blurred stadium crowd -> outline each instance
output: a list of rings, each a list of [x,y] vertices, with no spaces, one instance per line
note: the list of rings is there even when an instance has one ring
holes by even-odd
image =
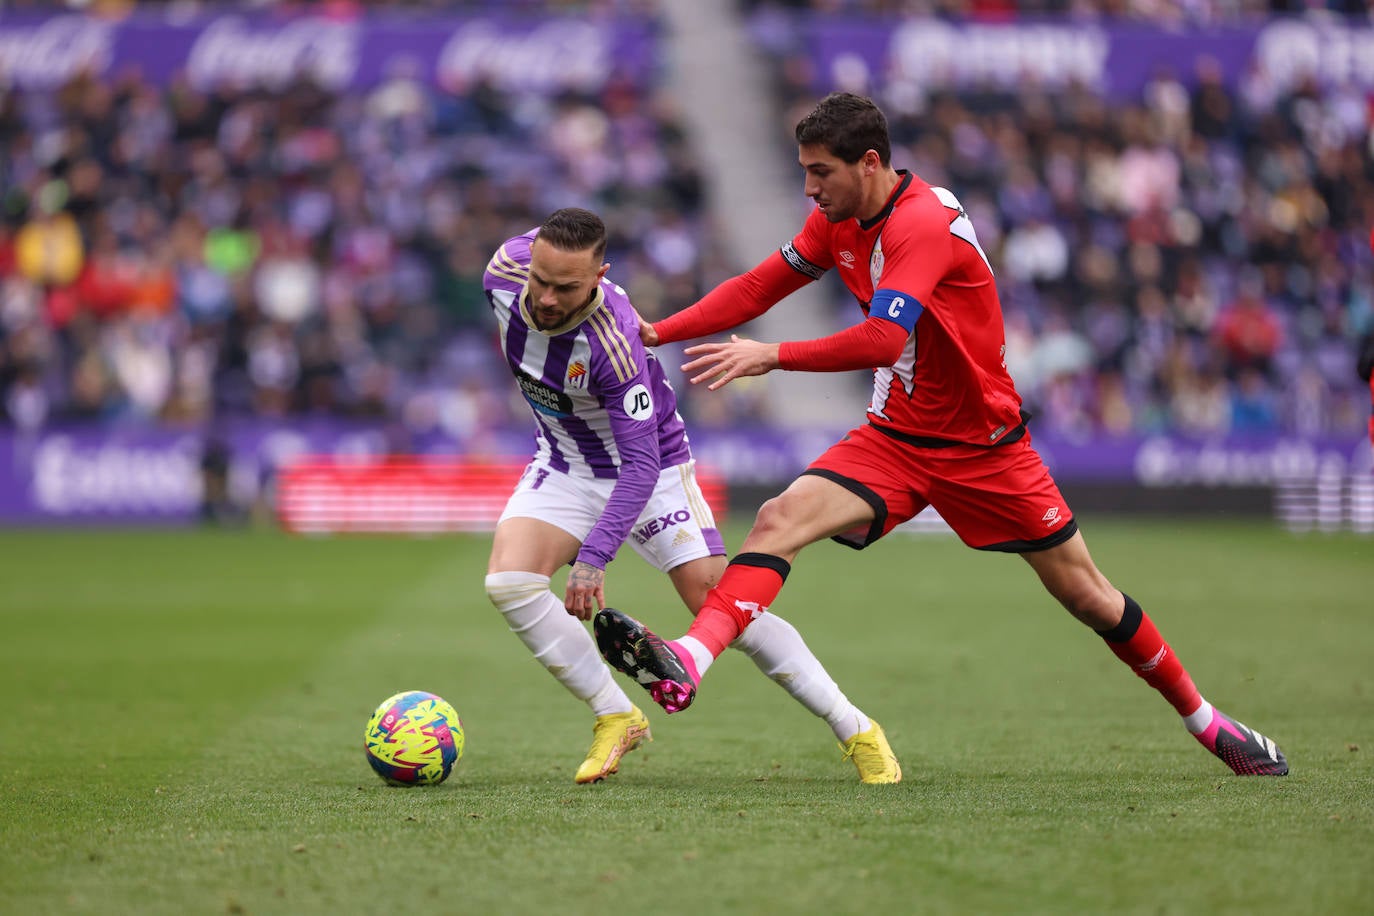
[[[363,94],[333,94],[303,83],[278,91],[154,86],[129,73],[109,83],[79,78],[51,93],[0,88],[0,407],[8,424],[25,430],[70,420],[195,423],[228,416],[384,416],[461,436],[520,415],[491,347],[480,274],[493,247],[563,205],[600,210],[612,225],[611,272],[649,316],[671,313],[735,270],[711,235],[704,176],[669,86],[613,81],[599,94],[513,95],[483,82],[443,92],[400,77]],[[1354,372],[1356,339],[1374,325],[1369,244],[1374,192],[1370,96],[1347,88],[1276,91],[1259,76],[1234,89],[1204,71],[1195,89],[1162,71],[1137,104],[1118,105],[1083,89],[939,92],[912,85],[863,85],[892,115],[896,162],[959,194],[998,273],[1007,314],[1009,363],[1039,422],[1066,434],[1271,432],[1359,434],[1368,419],[1368,394]],[[791,125],[814,99],[811,63],[784,30],[786,7],[873,13],[927,11],[1006,16],[1008,3],[815,0],[810,3],[743,3],[776,75],[780,167],[788,167]],[[1216,21],[1265,13],[1273,3],[1121,0],[1107,10],[1142,19]],[[540,7],[644,13],[651,3],[544,3]],[[1103,5],[1045,0],[1036,10],[1084,15]],[[690,392],[683,405],[715,423],[747,418],[714,414]],[[836,288],[836,325],[856,313]],[[358,5],[325,4],[341,15]]]
[[[1020,17],[1051,16],[1079,19],[1113,19],[1167,25],[1192,25],[1225,24],[1282,14],[1325,12],[1359,16],[1370,12],[1367,0],[741,0],[741,6],[754,13],[761,9],[788,9],[827,14],[895,16],[930,15],[998,20]]]
[[[69,420],[196,423],[214,417],[328,415],[402,418],[411,427],[460,435],[509,420],[508,375],[496,362],[481,279],[487,260],[500,242],[539,223],[550,210],[570,204],[596,207],[615,229],[608,255],[642,307],[661,313],[693,302],[703,255],[701,177],[673,108],[655,86],[613,82],[597,95],[510,96],[488,82],[445,93],[400,77],[364,94],[331,94],[303,82],[279,91],[225,88],[202,92],[183,82],[160,89],[131,74],[108,83],[79,78],[55,92],[0,91],[0,322],[0,386],[7,420],[22,429]]]
[[[1280,91],[1258,70],[1233,88],[1206,62],[1193,74],[1174,73],[1165,61],[1136,103],[1121,104],[1080,88],[1051,93],[1029,81],[1016,88],[937,92],[899,79],[844,87],[880,98],[892,120],[895,162],[959,194],[998,273],[1007,322],[1009,366],[1042,425],[1072,436],[1136,432],[1358,434],[1369,412],[1368,393],[1354,369],[1359,337],[1374,328],[1369,227],[1374,224],[1374,96],[1351,86],[1323,88],[1311,81]],[[753,26],[761,46],[771,49],[783,123],[790,125],[812,104],[814,62],[776,19],[756,14]],[[1269,12],[1269,3],[1124,3],[1117,8],[1128,16],[1163,20],[1236,21]],[[818,0],[800,5],[817,10],[902,8],[879,0]],[[1064,12],[1101,13],[1101,5],[1049,3]]]

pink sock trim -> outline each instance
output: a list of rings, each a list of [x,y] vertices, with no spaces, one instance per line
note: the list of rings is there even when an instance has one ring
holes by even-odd
[[[1211,722],[1203,732],[1195,736],[1207,749],[1215,751],[1217,735],[1223,728],[1238,740],[1245,741],[1246,737],[1223,715],[1214,709]]]
[[[691,652],[674,640],[664,642],[678,658],[691,678],[693,686],[700,683],[701,678]]]

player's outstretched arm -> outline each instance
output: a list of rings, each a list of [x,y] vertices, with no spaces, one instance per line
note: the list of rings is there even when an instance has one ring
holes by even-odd
[[[693,305],[652,325],[657,339],[652,345],[698,338],[737,327],[761,315],[787,295],[799,289],[812,279],[789,266],[781,254],[775,252],[751,270],[722,283]]]
[[[862,322],[828,336],[810,340],[787,342],[780,345],[779,356],[779,368],[794,371],[827,372],[891,367],[900,358],[918,315],[911,318],[910,325],[900,324],[879,315],[871,315]]]
[[[681,367],[685,373],[698,373],[689,379],[694,384],[709,381],[708,389],[714,391],[736,378],[764,374],[775,369],[818,372],[869,369],[893,365],[900,356],[910,332],[905,326],[880,318],[869,318],[859,324],[832,335],[812,340],[769,344],[743,339],[733,334],[729,342],[700,344],[686,348],[685,353],[695,358]]]

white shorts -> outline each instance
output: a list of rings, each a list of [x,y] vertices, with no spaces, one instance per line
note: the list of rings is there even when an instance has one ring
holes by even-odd
[[[661,469],[657,484],[626,542],[650,564],[664,573],[693,559],[725,555],[724,541],[695,477],[694,462]],[[603,512],[614,487],[615,480],[569,476],[536,459],[527,466],[499,520],[516,517],[533,518],[555,526],[584,541]]]

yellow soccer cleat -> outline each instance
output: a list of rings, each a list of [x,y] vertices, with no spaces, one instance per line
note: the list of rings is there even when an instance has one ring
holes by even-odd
[[[900,782],[902,777],[901,768],[881,726],[871,719],[871,726],[868,730],[857,734],[841,745],[845,759],[852,760],[858,771],[862,782],[866,784],[894,784]]]
[[[575,782],[579,784],[595,783],[618,771],[620,761],[625,754],[652,738],[647,718],[639,708],[634,707],[630,712],[597,716],[594,727],[594,739],[586,758],[576,771]]]

